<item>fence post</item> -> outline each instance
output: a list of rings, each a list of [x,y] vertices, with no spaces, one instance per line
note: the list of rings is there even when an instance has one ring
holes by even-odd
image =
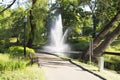
[[[98,59],[98,63],[99,71],[105,70],[104,69],[104,57],[99,57]]]

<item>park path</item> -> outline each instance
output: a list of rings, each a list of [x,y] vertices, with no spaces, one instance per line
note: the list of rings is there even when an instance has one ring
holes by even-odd
[[[39,61],[40,65],[43,69],[45,73],[46,80],[103,80],[98,77],[88,72],[83,70],[75,65],[71,64],[70,62],[62,59],[53,55],[43,54],[37,54],[38,58],[39,56]]]

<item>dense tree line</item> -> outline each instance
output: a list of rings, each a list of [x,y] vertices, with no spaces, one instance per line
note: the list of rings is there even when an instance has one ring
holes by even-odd
[[[86,36],[93,39],[93,50],[94,52],[93,57],[94,59],[100,56],[104,52],[108,45],[109,45],[118,37],[120,33],[119,29],[120,29],[119,25],[120,17],[120,10],[119,6],[120,2],[119,0],[114,1],[112,0],[57,0],[55,4],[51,4],[53,8],[51,9],[58,8],[61,10],[62,18],[64,29],[69,28],[70,28],[70,32],[68,38],[71,39],[76,38],[74,37]],[[27,43],[26,43],[28,47],[33,47],[33,45],[39,45],[46,42],[46,25],[48,14],[50,14],[50,11],[48,7],[49,6],[48,1],[49,0],[29,0],[25,3],[25,7],[21,7],[21,6],[14,8],[16,9],[11,9],[11,6],[16,3],[14,2],[17,0],[13,0],[13,2],[9,5],[6,7],[1,5],[0,8],[0,31],[2,35],[0,35],[0,43],[3,44],[8,44],[10,40],[10,38],[15,37],[17,38],[17,42],[18,44],[22,44],[23,42],[23,27],[24,25],[23,20],[24,16],[27,16],[28,21],[27,24]],[[88,59],[89,53],[89,45],[84,52],[83,56],[82,54],[82,59]],[[85,9],[86,5],[89,9],[89,11],[86,11]]]

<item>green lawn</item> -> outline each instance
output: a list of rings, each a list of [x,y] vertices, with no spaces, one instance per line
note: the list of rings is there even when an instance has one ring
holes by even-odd
[[[10,71],[0,72],[0,80],[45,80],[44,73],[42,69],[43,68],[38,68],[38,66],[36,65],[32,65],[34,66],[27,67],[26,69],[20,70]]]
[[[94,65],[87,64],[73,60],[74,63],[76,63],[89,70],[105,78],[108,80],[120,80],[120,74],[119,74],[115,71],[110,70],[106,69],[102,70],[104,71],[99,71],[99,68],[96,66],[92,66]]]
[[[2,54],[1,52],[0,57],[0,80],[45,80],[44,73],[41,67],[40,69],[37,64],[30,65],[30,61],[28,60],[21,59],[11,58],[9,54]]]

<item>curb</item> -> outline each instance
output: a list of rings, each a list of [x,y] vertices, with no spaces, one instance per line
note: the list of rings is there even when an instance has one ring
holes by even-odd
[[[72,64],[77,66],[78,67],[79,67],[84,70],[100,78],[103,80],[108,80],[103,77],[89,70],[85,68],[80,65],[77,64],[70,59],[66,59],[61,57],[58,55],[50,53],[49,54],[47,53],[43,53],[45,54],[52,55],[60,58],[64,60],[68,61]]]
[[[103,77],[87,69],[75,63],[71,60],[69,60],[69,62],[77,66],[90,73],[102,79],[103,80],[108,80]]]

